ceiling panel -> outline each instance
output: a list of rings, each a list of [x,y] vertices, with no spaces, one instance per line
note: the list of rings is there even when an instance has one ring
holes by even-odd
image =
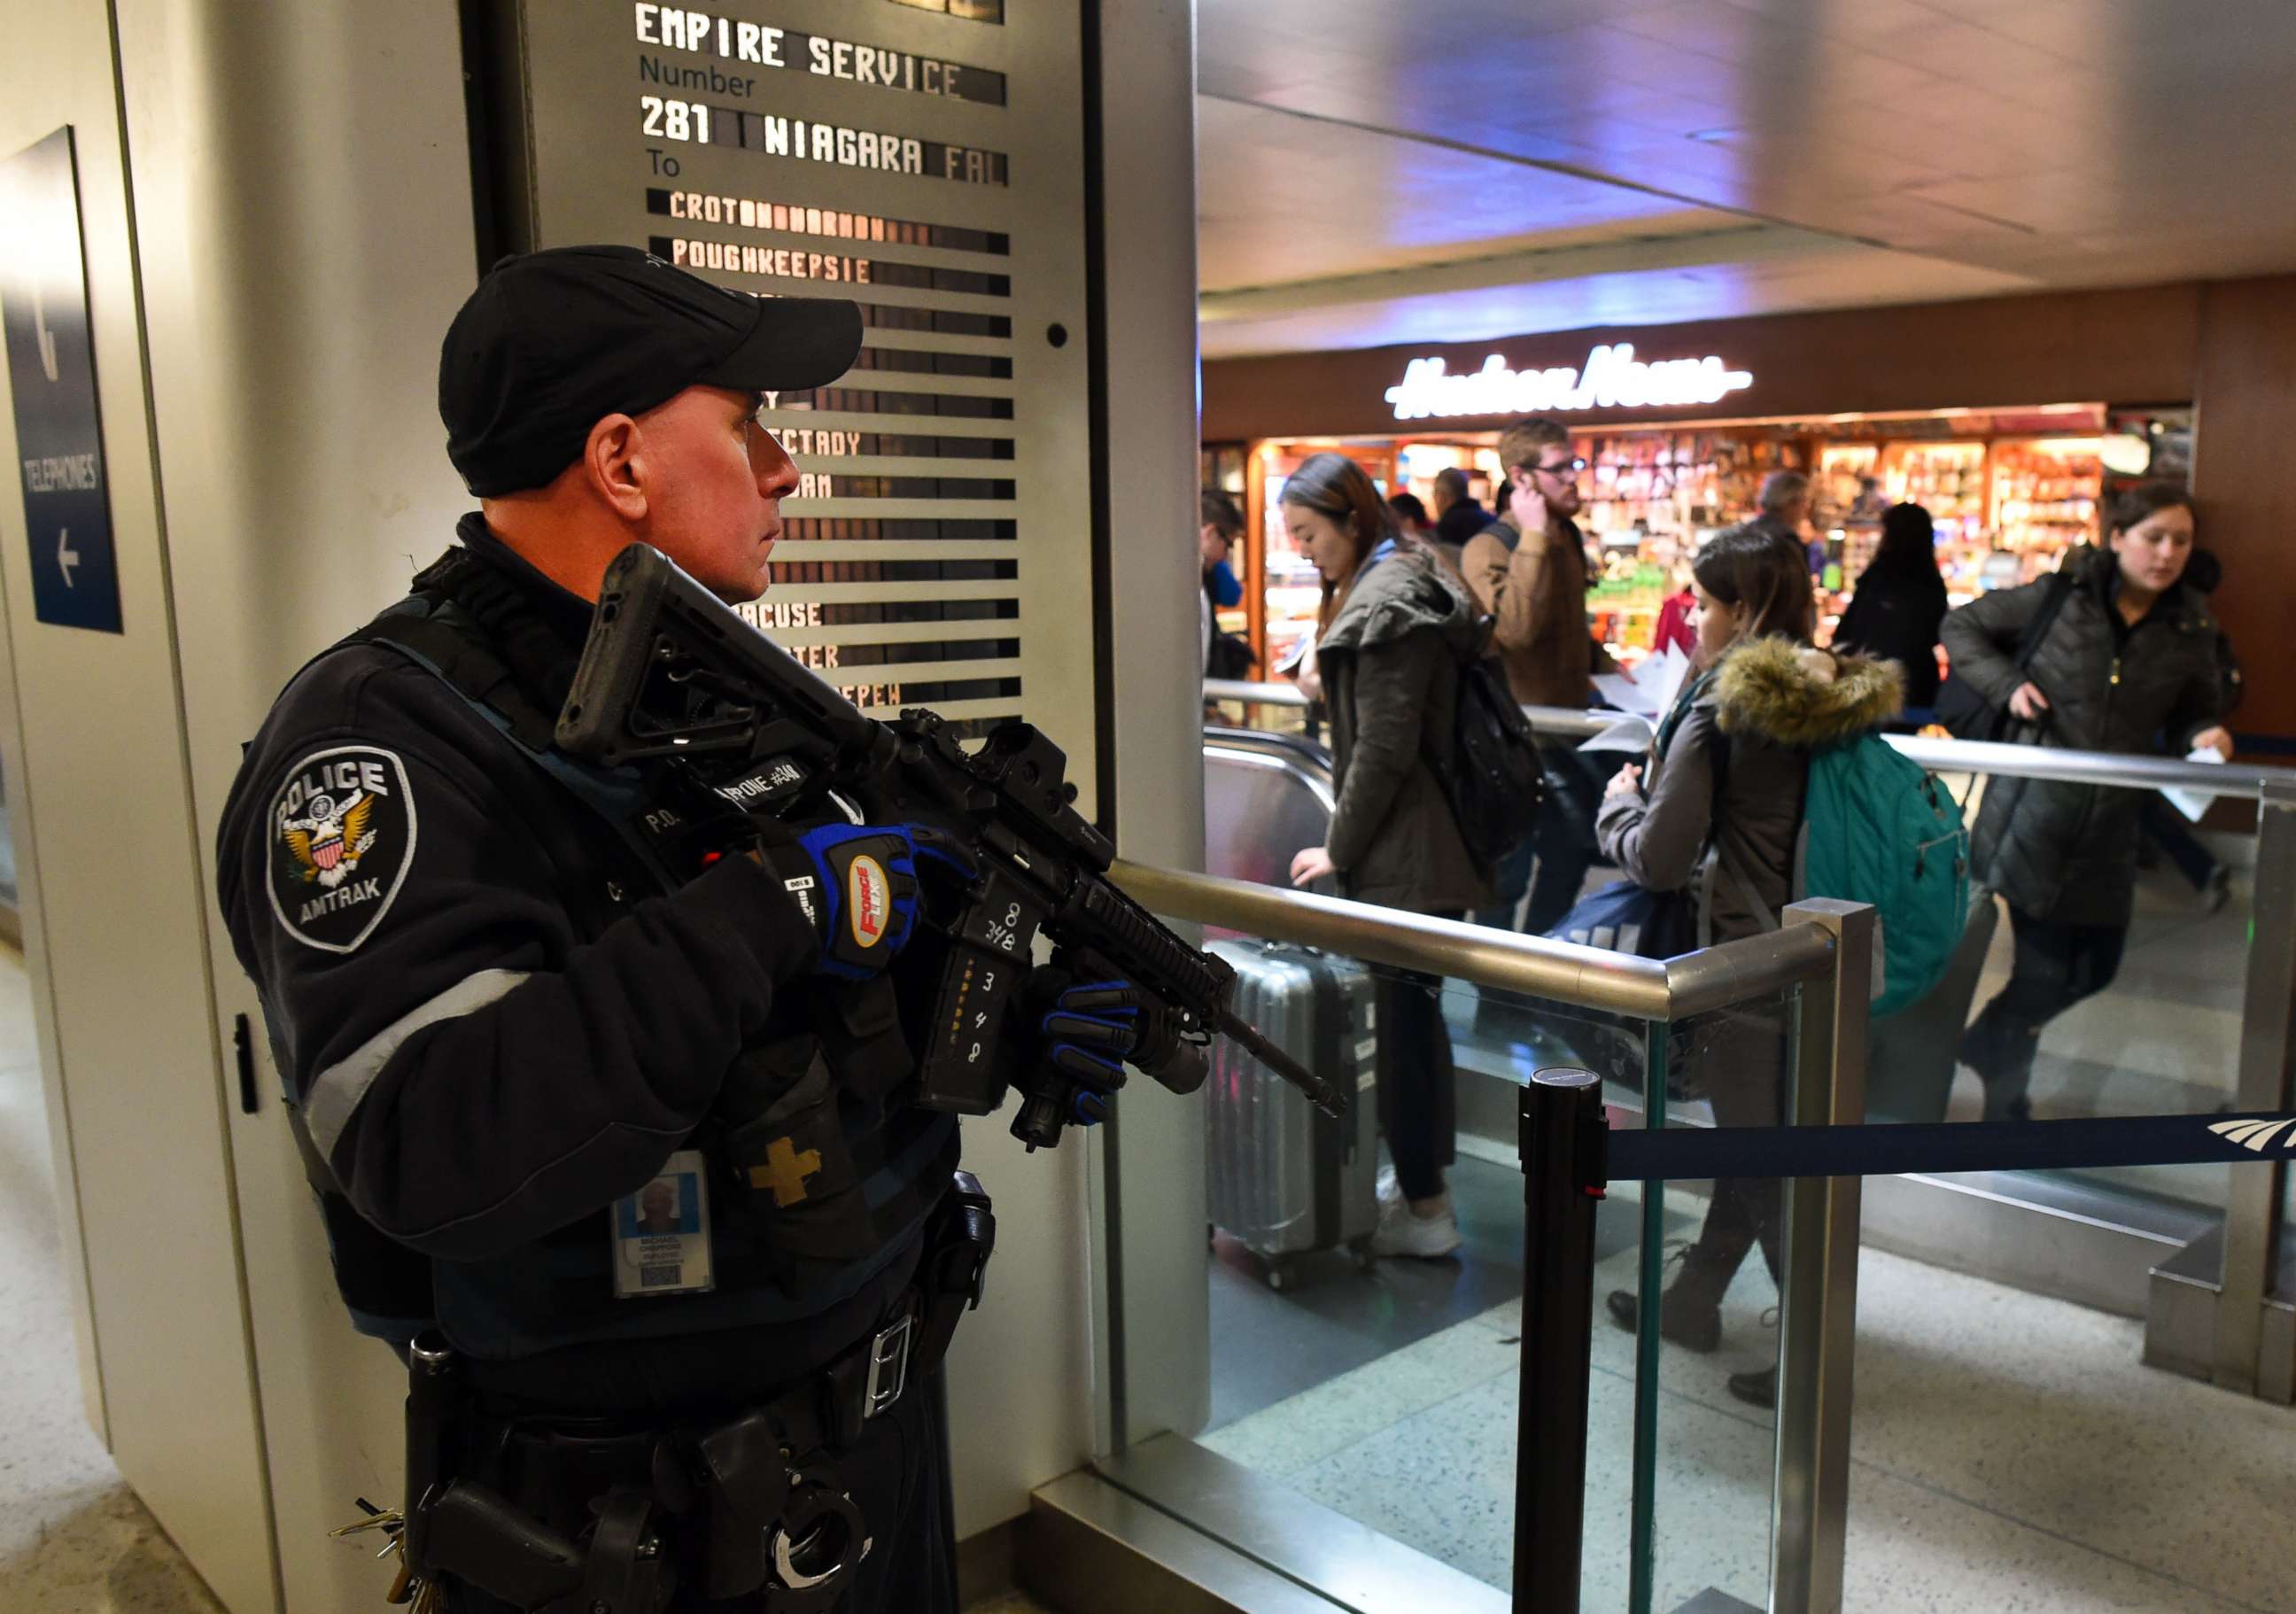
[[[1418,342],[1440,343],[1611,324],[1651,324],[1792,310],[1980,296],[2023,289],[2016,278],[1950,264],[1937,265],[1891,250],[1842,246],[1825,255],[1691,268],[1597,274],[1562,282],[1303,310],[1267,320],[1206,323],[1199,331],[1205,358]]]
[[[1602,236],[1711,229],[1734,218],[1622,187],[1380,134],[1206,97],[1199,102],[1200,277],[1207,290],[1308,280],[1453,257],[1489,254],[1523,244],[1575,245]]]
[[[1204,285],[1212,290],[1338,279],[1372,270],[1615,238],[1711,228],[1718,215],[1809,232],[1904,261],[1849,274],[1827,298],[1972,295],[1967,287],[2106,284],[2296,267],[2296,210],[2286,203],[2296,143],[2286,89],[2296,54],[2296,0],[1421,0],[1409,9],[1302,0],[1200,0]],[[1700,314],[1698,287],[1727,302],[1809,288],[1811,268],[1767,264],[1737,281],[1662,268],[1646,287],[1586,293]],[[1481,319],[1505,299],[1488,289],[1450,294],[1461,320]],[[1314,326],[1321,340],[1382,318],[1359,307]],[[1569,299],[1548,283],[1520,306],[1550,307]],[[1439,317],[1439,298],[1418,299],[1407,324]]]

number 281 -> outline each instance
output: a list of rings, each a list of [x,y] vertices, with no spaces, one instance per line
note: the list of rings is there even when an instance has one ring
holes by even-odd
[[[710,141],[709,126],[710,109],[705,104],[642,94],[641,104],[644,114],[644,134],[679,141],[697,141],[707,144]]]

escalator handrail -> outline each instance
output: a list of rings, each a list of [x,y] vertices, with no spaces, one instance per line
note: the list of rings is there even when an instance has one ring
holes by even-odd
[[[1890,734],[1886,741],[1923,768],[1938,772],[2048,780],[2145,790],[2185,789],[2228,798],[2255,799],[2268,794],[2296,794],[2296,769],[2245,762],[2216,765],[2187,762],[2181,758]],[[1522,709],[1536,731],[1588,737],[1618,721],[1618,714],[1527,705]],[[1304,708],[1308,702],[1294,684],[1207,681],[1206,698],[1256,705]]]
[[[1678,1020],[1766,995],[1828,972],[1834,945],[1821,926],[1798,923],[1663,962],[1297,890],[1118,860],[1109,873],[1132,897],[1164,918],[1203,924],[1253,938],[1316,947],[1371,963],[1651,1020]]]

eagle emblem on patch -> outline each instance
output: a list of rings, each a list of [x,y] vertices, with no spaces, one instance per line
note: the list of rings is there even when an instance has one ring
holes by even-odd
[[[394,901],[413,863],[417,820],[406,768],[398,754],[377,747],[348,744],[309,753],[289,770],[270,807],[271,904],[282,926],[299,941],[324,951],[349,953],[371,935]]]

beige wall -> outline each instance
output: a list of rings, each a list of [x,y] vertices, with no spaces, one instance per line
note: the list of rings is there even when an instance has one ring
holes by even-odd
[[[371,1605],[388,1572],[324,1533],[352,1517],[354,1495],[396,1496],[403,1373],[384,1348],[353,1333],[336,1299],[320,1230],[285,1122],[252,987],[237,967],[212,899],[213,832],[241,751],[277,690],[308,656],[401,594],[409,576],[445,547],[467,498],[443,455],[435,406],[436,339],[476,275],[453,0],[397,0],[388,7],[312,0],[116,0],[176,621],[183,647],[183,747],[188,756],[218,1026],[242,1013],[257,1026],[258,1110],[227,1112],[282,1580],[290,1611]]]
[[[141,243],[133,235],[107,7],[83,1],[12,10],[0,72],[0,151],[13,152],[67,122],[75,127],[101,414],[125,633],[112,636],[36,622],[21,504],[12,489],[0,498],[0,532],[21,756],[9,758],[9,793],[24,810],[18,854],[29,874],[26,933],[43,1041],[69,1237],[76,1212],[88,1307],[85,1317],[111,1445],[122,1472],[207,1580],[235,1611],[275,1607],[265,1474],[240,1272],[223,1075],[212,1024],[201,842],[187,766],[169,566],[138,307]],[[12,414],[0,427],[0,449],[14,461]]]

